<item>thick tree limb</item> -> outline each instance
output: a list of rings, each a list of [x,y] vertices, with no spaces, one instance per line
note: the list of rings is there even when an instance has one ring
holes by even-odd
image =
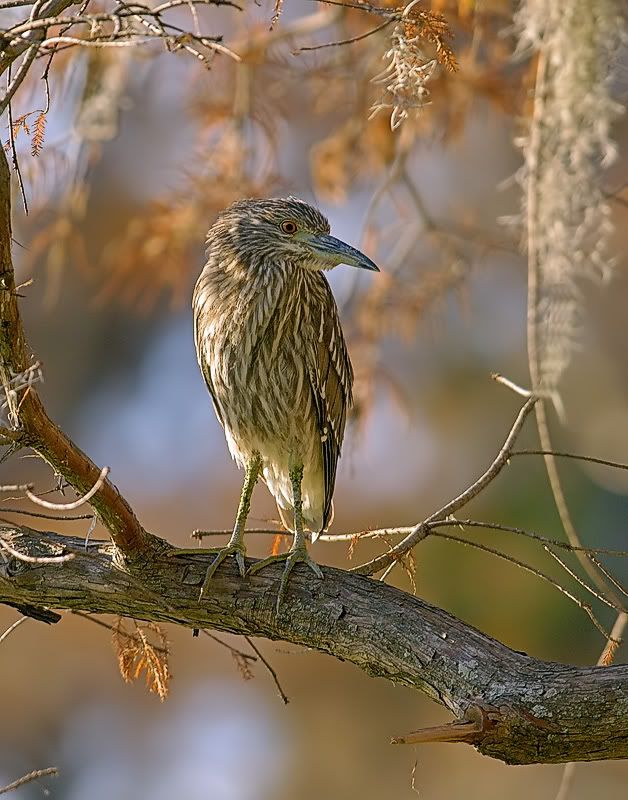
[[[48,416],[35,389],[31,385],[8,410],[14,429],[2,431],[2,436],[18,446],[30,447],[38,453],[81,494],[87,493],[100,479],[101,471],[66,435]],[[11,253],[11,227],[10,174],[4,150],[0,147],[0,381],[4,387],[9,386],[12,377],[27,370],[32,361],[25,338],[18,307]],[[91,502],[124,557],[131,560],[142,560],[149,557],[153,548],[159,548],[159,540],[145,532],[130,506],[111,482],[106,479]]]
[[[249,579],[241,580],[234,565],[224,564],[214,578],[208,598],[199,604],[198,589],[204,578],[210,555],[172,556],[165,551],[143,566],[141,579],[115,566],[112,546],[101,542],[85,551],[83,540],[17,527],[3,527],[0,534],[13,549],[32,556],[53,556],[73,551],[76,557],[59,565],[29,563],[13,558],[0,569],[0,602],[121,615],[200,628],[208,627],[235,633],[279,639],[322,651],[354,664],[369,673],[417,689],[451,710],[456,718],[449,736],[439,727],[437,739],[472,743],[480,752],[514,764],[628,758],[628,666],[578,667],[541,661],[512,650],[438,608],[375,580],[325,567],[325,581],[313,580],[305,570],[298,570],[291,580],[284,613],[277,619],[274,609],[280,570],[271,567]],[[413,734],[415,739],[434,740],[430,735]]]

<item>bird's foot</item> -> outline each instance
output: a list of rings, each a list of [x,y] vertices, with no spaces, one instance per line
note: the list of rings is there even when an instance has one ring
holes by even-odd
[[[323,574],[319,566],[309,555],[305,546],[292,549],[286,553],[270,556],[256,563],[249,568],[247,572],[247,576],[255,573],[274,563],[285,561],[285,565],[281,580],[276,602],[276,612],[279,616],[281,606],[286,594],[289,578],[292,571],[298,563],[302,563],[308,566],[315,574],[319,579],[323,579]]]
[[[246,549],[243,543],[236,542],[230,543],[223,547],[209,548],[180,548],[169,551],[168,556],[207,554],[215,554],[215,557],[207,570],[199,595],[199,601],[203,598],[216,571],[221,564],[230,556],[234,556],[241,576],[243,579],[246,573],[245,562]]]
[[[216,556],[208,568],[199,595],[199,601],[203,598],[216,571],[221,564],[230,556],[234,556],[241,576],[244,579],[246,572],[244,558],[246,554],[246,550],[243,544],[239,543],[230,543],[223,548],[211,548],[208,552],[216,553]]]

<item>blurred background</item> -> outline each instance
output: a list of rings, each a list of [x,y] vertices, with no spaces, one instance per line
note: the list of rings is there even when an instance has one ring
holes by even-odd
[[[244,56],[241,66],[221,55],[204,71],[190,55],[153,49],[65,50],[56,54],[50,74],[52,101],[41,146],[33,145],[33,124],[40,115],[42,86],[37,69],[15,105],[14,118],[38,109],[14,138],[31,213],[24,216],[16,187],[14,212],[17,282],[26,282],[21,307],[30,344],[43,365],[42,395],[51,415],[98,464],[111,466],[111,476],[147,528],[178,546],[189,546],[192,529],[231,527],[242,480],[231,460],[194,357],[190,306],[191,289],[203,263],[203,237],[218,210],[240,196],[294,194],[319,206],[330,219],[333,234],[361,248],[381,265],[381,275],[358,275],[341,266],[330,274],[356,370],[356,405],[340,460],[332,533],[414,524],[467,486],[493,460],[520,406],[520,398],[489,378],[493,371],[529,386],[526,347],[526,262],[520,254],[520,151],[513,143],[525,123],[533,58],[513,59],[512,3],[425,2],[449,23],[458,70],[441,60],[429,82],[429,103],[392,132],[389,108],[367,117],[384,90],[370,79],[384,68],[391,28],[352,44],[305,52],[299,49],[360,36],[382,21],[357,11],[306,2],[288,2],[279,23],[269,32],[272,5],[266,2],[238,14],[228,8],[198,8],[199,22]],[[123,683],[109,632],[69,613],[54,627],[27,620],[0,647],[3,723],[0,733],[0,786],[37,767],[56,765],[61,775],[22,788],[24,798],[170,798],[234,800],[413,797],[413,786],[422,798],[555,798],[562,766],[508,767],[461,745],[389,746],[388,737],[449,719],[444,710],[407,688],[396,687],[325,656],[278,643],[259,642],[292,702],[284,706],[261,663],[246,681],[226,648],[188,631],[168,627],[173,681],[165,703],[148,693],[142,681]],[[507,644],[536,657],[580,664],[595,663],[605,643],[584,612],[549,585],[506,561],[459,544],[430,537],[415,552],[416,593]],[[562,382],[565,423],[552,419],[555,448],[628,462],[628,345],[626,337],[626,208],[620,192],[608,205],[616,228],[611,246],[617,260],[611,286],[586,284],[579,347]],[[463,512],[471,518],[518,526],[558,539],[563,537],[541,457],[516,457],[493,485]],[[626,550],[627,473],[576,461],[560,464],[570,508],[584,544]],[[468,530],[462,535],[520,558],[566,584],[610,629],[616,615],[575,584],[536,543],[501,532]],[[626,763],[579,764],[570,799],[626,797]],[[3,482],[33,481],[41,492],[56,485],[50,469],[23,453],[2,465]],[[614,195],[626,180],[627,121],[618,118],[612,132],[620,155],[604,177],[606,192]],[[256,489],[249,525],[263,528],[278,515],[263,485]],[[312,548],[317,562],[347,567],[348,545],[322,542]],[[622,104],[628,88],[625,54],[619,53],[615,92]],[[352,564],[372,558],[384,545],[366,541],[353,548]],[[269,554],[271,537],[249,536],[250,555]],[[407,574],[399,567],[387,579],[404,590],[413,591]],[[622,558],[603,562],[620,581],[628,576]],[[16,619],[16,611],[0,607],[0,632]],[[538,446],[532,419],[519,445]],[[69,534],[87,534],[87,522],[63,524]],[[224,635],[225,640],[247,652],[246,643]]]

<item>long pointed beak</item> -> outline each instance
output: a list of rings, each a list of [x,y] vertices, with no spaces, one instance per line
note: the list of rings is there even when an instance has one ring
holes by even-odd
[[[379,272],[379,269],[375,263],[360,251],[339,239],[327,234],[318,234],[308,239],[308,245],[320,260],[329,264],[330,268],[339,264],[344,264],[372,271]]]

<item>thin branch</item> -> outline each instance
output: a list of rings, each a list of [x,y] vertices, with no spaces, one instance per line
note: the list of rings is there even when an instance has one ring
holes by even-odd
[[[583,461],[602,465],[624,470],[628,470],[628,464],[620,462],[604,459],[563,451],[539,449],[521,449],[512,452],[511,456],[530,455],[536,455],[560,457]]]
[[[27,487],[25,491],[27,498],[34,503],[50,510],[73,510],[78,508],[90,500],[103,486],[110,471],[109,467],[105,466],[102,469],[98,478],[91,489],[74,501],[66,503],[56,503],[44,500],[35,494]]]
[[[4,9],[32,5],[35,0],[0,0],[0,9]]]
[[[0,116],[4,113],[11,101],[17,90],[25,78],[28,71],[37,53],[37,45],[30,45],[27,50],[22,61],[13,78],[9,82],[6,93],[0,100]]]
[[[246,661],[257,661],[256,657],[249,654],[231,645],[203,628],[201,631],[204,635],[223,647],[225,647],[231,654],[231,655],[245,660]]]
[[[92,519],[94,515],[90,513],[74,515],[57,515],[40,512],[30,511],[25,509],[9,508],[0,506],[0,512],[27,516],[58,521],[74,521]]]
[[[414,527],[407,537],[388,552],[375,558],[370,561],[350,571],[362,575],[371,575],[384,568],[407,552],[430,533],[429,524],[437,519],[450,516],[485,489],[497,476],[508,462],[514,444],[527,418],[537,401],[536,397],[530,396],[520,410],[502,447],[494,460],[484,474],[459,495],[425,520]]]
[[[628,592],[621,584],[617,579],[613,577],[610,573],[599,560],[592,555],[589,556],[599,570],[612,585],[625,596],[628,597]],[[628,611],[627,609],[622,609],[622,611]]]
[[[66,562],[73,559],[76,555],[73,553],[67,553],[63,555],[55,556],[32,556],[15,550],[4,538],[0,537],[0,547],[4,549],[15,558],[26,563],[47,564],[58,564]]]
[[[282,702],[286,705],[289,703],[289,699],[282,687],[275,670],[260,650],[249,636],[244,636],[244,638],[257,655],[267,670],[270,674],[277,689]]]
[[[24,183],[19,161],[15,140],[16,138],[12,110],[12,104],[10,100],[7,106],[8,112],[9,141],[10,143],[11,157],[15,173],[17,177],[23,206],[25,214],[29,214],[28,203]],[[8,75],[9,81],[11,76],[11,70],[9,67]],[[4,408],[4,403],[2,407]]]
[[[556,581],[545,573],[518,559],[486,545],[449,534],[446,534],[439,531],[434,531],[433,535],[440,538],[458,543],[486,552],[511,563],[547,582],[564,595],[587,614],[596,628],[607,640],[611,639],[611,635],[604,628],[595,615],[590,605],[582,601]]]
[[[342,40],[311,46],[307,46],[301,47],[294,51],[294,55],[304,51],[312,51],[330,47],[340,46],[355,43],[365,39],[389,26],[394,19],[389,19],[380,25],[363,34]]]
[[[606,548],[590,547],[574,547],[566,542],[550,538],[520,527],[499,523],[469,519],[450,518],[448,519],[437,519],[425,525],[431,529],[450,526],[463,528],[468,527],[482,528],[517,534],[568,551],[580,550],[590,554],[600,554],[615,557],[628,558],[628,550],[618,550]],[[331,543],[358,541],[364,539],[371,539],[402,535],[406,536],[414,530],[415,526],[400,526],[387,528],[357,531],[346,533],[326,533],[319,536],[316,540]],[[220,529],[222,530],[205,531],[197,530],[192,533],[192,537],[200,539],[205,537],[224,536],[231,535],[232,529]],[[276,529],[245,529],[245,535],[260,535],[275,536],[284,532]],[[199,548],[189,548],[187,549],[177,549],[177,554],[188,554],[193,555],[205,552]],[[311,538],[311,533],[305,532],[306,537]]]
[[[499,373],[492,373],[491,377],[494,381],[503,385],[526,399],[532,395],[531,391],[522,387]]]
[[[223,536],[229,536],[233,533],[233,529],[208,530],[195,529],[190,536],[195,539],[201,540],[206,537]],[[282,533],[282,529],[276,529],[254,528],[245,530],[247,534],[265,534],[276,535]],[[190,552],[194,553],[196,550],[190,547]]]
[[[23,776],[10,784],[9,784],[4,787],[0,788],[0,794],[4,794],[12,791],[40,778],[58,774],[58,768],[54,767],[50,767],[33,771]]]
[[[90,614],[74,610],[70,612],[75,616],[80,617],[98,626],[102,627],[123,637],[140,644],[142,643],[141,639],[137,636],[122,629],[114,626]],[[168,649],[160,645],[152,644],[152,648],[156,651],[168,656]]]
[[[517,527],[507,525],[500,523],[494,523],[468,519],[450,519],[446,520],[437,520],[430,524],[434,528],[439,527],[452,526],[465,528],[470,527],[482,528],[512,533],[527,537],[544,544],[564,549],[570,552],[577,550],[589,553],[602,554],[617,557],[628,557],[628,551],[603,548],[574,547],[568,543],[546,537],[531,531]]]
[[[10,625],[0,636],[0,644],[6,640],[10,636],[12,632],[16,629],[23,623],[30,618],[27,616],[23,616],[17,620]]]
[[[591,587],[582,579],[548,546],[544,546],[544,550],[550,554],[570,577],[597,599],[609,607],[614,609],[617,611],[625,611],[624,605],[616,606],[602,595]]]
[[[381,16],[388,17],[392,20],[396,20],[401,19],[401,14],[398,9],[385,8],[373,5],[366,2],[349,2],[345,0],[310,0],[313,2],[321,2],[327,4],[348,8],[352,8],[357,9]]]

